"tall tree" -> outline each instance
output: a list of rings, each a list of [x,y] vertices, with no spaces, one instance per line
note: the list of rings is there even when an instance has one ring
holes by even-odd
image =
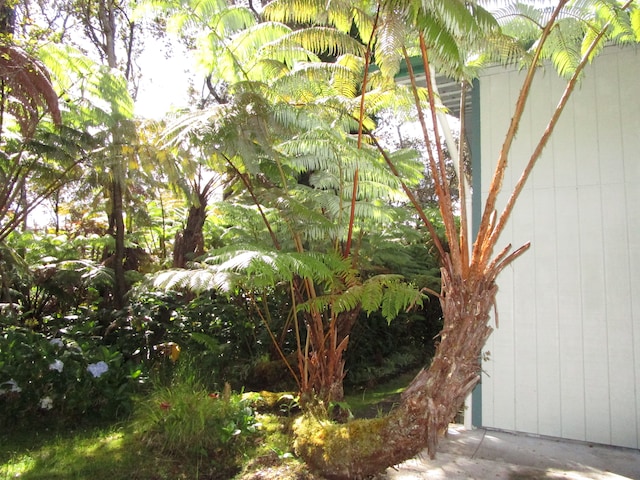
[[[117,222],[113,215],[109,215],[109,225],[116,238],[116,252],[121,255],[121,259],[110,262],[115,274],[113,301],[115,308],[122,305],[126,288],[123,263],[124,255],[124,220],[122,214],[123,183],[125,178],[123,167],[134,163],[135,149],[131,146],[135,135],[135,125],[133,121],[133,101],[128,91],[129,84],[122,74],[106,65],[97,64],[77,49],[52,44],[41,49],[41,54],[53,72],[60,89],[68,97],[66,120],[69,125],[92,136],[100,141],[101,147],[91,154],[91,171],[82,179],[87,185],[91,185],[93,180],[105,186],[105,196],[109,204],[109,212],[120,211]]]
[[[130,18],[131,8],[127,0],[83,0],[75,3],[70,13],[81,23],[85,37],[95,49],[102,63],[110,68],[119,70],[127,82],[133,82],[135,75],[133,70],[135,55],[140,52],[136,47],[139,26]],[[124,266],[125,254],[125,229],[123,200],[126,188],[126,155],[116,147],[125,145],[130,142],[134,131],[129,119],[121,118],[111,128],[110,141],[114,146],[109,163],[110,174],[109,185],[109,224],[108,233],[115,238],[115,248],[110,263],[114,271],[114,290],[113,295],[114,307],[120,308],[124,306],[127,289]]]

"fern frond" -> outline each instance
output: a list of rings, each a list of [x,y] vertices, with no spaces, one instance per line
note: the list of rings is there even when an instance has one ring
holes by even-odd
[[[253,79],[277,79],[283,76],[291,70],[285,63],[280,60],[271,58],[264,58],[257,61],[249,71],[249,77]],[[299,59],[301,60],[306,57],[306,53],[300,48],[300,55]]]
[[[396,318],[399,313],[409,307],[416,306],[422,306],[424,295],[410,284],[398,281],[388,285],[384,292],[384,296],[382,301],[381,312],[384,318],[389,322]]]
[[[263,14],[266,19],[286,23],[300,24],[311,23],[319,19],[324,12],[325,6],[321,0],[297,0],[293,2],[289,0],[275,0],[268,3],[263,10]]]
[[[240,64],[244,65],[253,63],[258,60],[265,58],[272,58],[280,61],[284,63],[292,64],[293,60],[288,57],[285,52],[281,50],[277,52],[280,56],[275,56],[276,51],[270,47],[277,43],[279,39],[283,38],[291,33],[291,29],[287,26],[283,24],[274,22],[262,22],[244,29],[235,35],[229,36],[228,47]],[[268,57],[263,54],[268,52]]]
[[[301,45],[302,47],[318,54],[327,54],[335,57],[346,54],[351,54],[363,56],[365,48],[360,42],[349,35],[332,28],[324,27],[310,27],[302,30],[294,31],[282,40],[283,44],[289,42],[295,45]]]
[[[374,47],[375,65],[379,68],[382,75],[387,78],[393,78],[398,73],[403,56],[402,50],[406,43],[407,36],[409,35],[409,28],[410,22],[407,21],[406,13],[401,10],[394,12],[387,12],[380,23],[377,33],[377,39]]]
[[[49,73],[43,63],[17,46],[3,42],[0,46],[0,74],[10,97],[18,101],[9,104],[9,108],[16,118],[21,128],[23,136],[30,137],[33,133],[40,119],[39,108],[48,111],[57,125],[61,124],[62,120],[58,102],[58,96],[53,86]]]
[[[473,36],[478,30],[478,24],[466,2],[457,0],[452,0],[445,2],[434,0],[423,0],[422,6],[427,16],[437,18],[439,23],[445,31],[449,32],[453,36],[459,38],[465,38]],[[485,21],[487,21],[486,17],[480,17]]]
[[[322,311],[329,308],[333,316],[360,308],[367,314],[379,311],[388,322],[392,321],[400,312],[413,305],[422,305],[423,295],[413,286],[402,281],[402,276],[390,274],[373,276],[361,284],[355,284],[342,291],[321,295],[299,305],[299,309],[303,311]]]
[[[640,43],[640,7],[637,7],[630,11],[630,20],[632,32],[634,33],[635,39],[636,42]]]
[[[354,5],[353,12],[353,22],[359,33],[360,38],[363,44],[365,45],[369,44],[370,39],[373,34],[374,24],[374,16],[368,11],[364,9]]]
[[[423,34],[430,54],[430,60],[436,70],[437,71],[452,78],[460,78],[466,58],[459,47],[460,41],[452,32],[446,30],[445,26],[436,18],[428,16],[424,16],[419,19],[417,26]]]
[[[494,12],[494,16],[500,25],[504,34],[518,39],[524,43],[529,47],[538,37],[544,26],[545,20],[541,10],[533,5],[514,1],[507,4]]]
[[[221,38],[228,38],[233,37],[236,33],[245,31],[255,25],[257,21],[253,12],[247,8],[242,6],[227,6],[224,2],[220,2],[225,6],[219,11],[217,7],[210,12],[202,14],[200,18],[211,18],[208,22],[210,28]]]
[[[632,3],[627,9],[623,9],[619,2],[611,0],[598,0],[596,3],[596,14],[601,24],[608,23],[610,24],[607,34],[606,39],[617,44],[640,43],[640,25],[637,24],[637,20],[634,21],[634,16],[637,16],[640,9],[640,5],[636,3]]]
[[[239,246],[235,246],[215,251],[206,260],[207,268],[219,272],[241,273],[242,276],[236,278],[247,280],[250,285],[260,288],[270,287],[282,282],[289,282],[295,277],[311,279],[321,284],[331,285],[337,278],[348,272],[351,268],[349,262],[333,254],[314,252],[283,252],[264,249],[246,248]]]
[[[229,272],[223,272],[213,269],[202,268],[198,269],[172,269],[161,271],[152,278],[152,283],[154,287],[167,291],[176,290],[186,290],[198,293],[210,290],[217,290],[223,292],[228,292],[232,290],[234,283],[234,276]]]
[[[326,1],[318,0],[276,0],[267,4],[263,11],[264,18],[289,24],[306,25],[310,24],[333,27],[344,33],[350,32],[354,17],[353,6],[350,2],[332,2],[329,9]]]

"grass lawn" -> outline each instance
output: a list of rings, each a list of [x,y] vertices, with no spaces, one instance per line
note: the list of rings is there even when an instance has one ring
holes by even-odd
[[[19,478],[23,479],[62,480],[83,480],[156,479],[197,478],[197,466],[182,466],[172,458],[158,457],[134,440],[134,436],[122,425],[101,425],[73,430],[54,430],[40,429],[5,432],[0,436],[0,480]]]

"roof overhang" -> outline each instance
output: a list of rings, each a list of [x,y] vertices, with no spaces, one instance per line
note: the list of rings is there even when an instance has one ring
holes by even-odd
[[[462,89],[461,82],[454,80],[447,76],[440,74],[436,74],[435,81],[441,102],[449,114],[459,118],[461,111],[461,99]],[[426,86],[423,63],[421,59],[414,56],[411,60],[411,66],[416,79],[417,86]],[[396,76],[396,84],[403,85],[407,86],[411,84],[407,66],[403,63],[399,72]],[[467,89],[464,102],[465,116],[469,118],[472,106],[471,97]]]

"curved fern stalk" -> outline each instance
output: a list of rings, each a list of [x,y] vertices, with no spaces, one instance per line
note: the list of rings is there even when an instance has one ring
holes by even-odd
[[[243,183],[247,189],[268,231],[276,251],[281,249],[281,245],[263,209],[261,204],[256,195],[250,182],[247,174],[241,173],[233,162],[226,155],[222,155],[233,170]]]
[[[572,93],[575,88],[584,69],[593,58],[593,53],[600,49],[609,29],[614,24],[614,19],[609,19],[600,29],[597,35],[591,41],[584,51],[579,63],[574,70],[548,123],[510,195],[505,206],[499,216],[486,242],[485,252],[490,252],[489,247],[497,243],[498,238],[504,229],[516,202],[530,175],[536,162],[546,145]],[[492,268],[494,276],[513,260],[512,256],[508,256]],[[621,7],[622,12],[634,4],[634,0],[628,0]],[[518,250],[512,254],[514,258],[519,255]],[[487,254],[478,261],[482,262]]]
[[[555,25],[556,20],[569,0],[560,0],[554,9],[548,22],[545,26],[541,34],[530,65],[516,102],[515,110],[505,137],[493,175],[475,242],[472,254],[472,269],[478,273],[486,267],[487,262],[493,251],[494,246],[489,238],[493,232],[494,225],[492,220],[498,195],[501,189],[507,166],[510,150],[521,120],[535,74],[538,68],[538,62],[546,41]]]

